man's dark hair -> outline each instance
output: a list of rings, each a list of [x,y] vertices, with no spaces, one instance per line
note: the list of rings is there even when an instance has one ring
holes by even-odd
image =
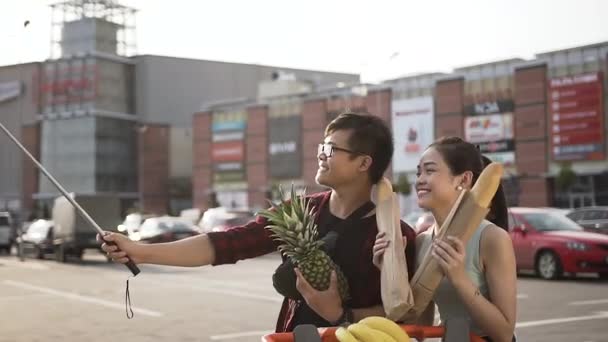
[[[350,130],[351,132],[348,143],[348,148],[357,153],[368,155],[372,158],[372,164],[369,171],[369,175],[370,181],[374,184],[378,182],[382,177],[391,161],[394,149],[392,135],[391,131],[385,122],[379,117],[366,113],[356,113],[348,111],[342,113],[328,124],[325,131],[325,137],[336,131],[343,130]],[[357,156],[352,154],[351,159]]]

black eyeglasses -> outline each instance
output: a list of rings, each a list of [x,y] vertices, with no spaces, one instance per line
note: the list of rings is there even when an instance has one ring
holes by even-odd
[[[323,143],[318,145],[318,153],[317,155],[323,154],[328,158],[333,156],[335,150],[336,151],[340,151],[352,154],[354,154],[359,155],[363,153],[356,152],[348,149],[338,147],[334,145],[325,143]]]

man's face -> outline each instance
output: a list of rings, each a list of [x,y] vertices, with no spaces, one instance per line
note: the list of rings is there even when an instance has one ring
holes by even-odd
[[[349,183],[357,180],[362,174],[367,176],[367,171],[361,171],[362,160],[366,157],[357,153],[350,148],[348,141],[351,134],[351,130],[337,130],[326,136],[323,143],[319,149],[317,157],[319,167],[315,178],[317,183],[331,188],[335,188],[340,185]]]

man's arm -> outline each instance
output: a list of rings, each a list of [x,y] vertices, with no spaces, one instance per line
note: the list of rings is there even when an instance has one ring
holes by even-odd
[[[336,273],[332,272],[328,289],[323,291],[319,291],[313,288],[307,280],[302,275],[300,271],[296,268],[295,272],[297,277],[296,286],[311,309],[328,322],[336,322],[344,315],[344,310],[338,288],[338,283]],[[369,316],[385,316],[384,310],[382,304],[365,308],[352,309],[353,317],[355,322]]]
[[[177,266],[202,266],[211,264],[215,265],[222,264],[235,263],[239,260],[260,256],[276,250],[276,246],[270,235],[269,231],[265,228],[266,220],[260,217],[244,226],[234,228],[226,232],[219,232],[200,235],[168,243],[150,244],[143,244],[132,241],[122,234],[110,233],[104,236],[104,240],[116,242],[116,247],[103,243],[102,248],[115,262],[124,263],[128,262],[127,255],[135,264],[153,264]]]
[[[215,260],[215,248],[208,236],[204,234],[169,243],[153,244],[143,245],[142,248],[143,263],[164,265],[183,266],[203,266],[213,264]]]

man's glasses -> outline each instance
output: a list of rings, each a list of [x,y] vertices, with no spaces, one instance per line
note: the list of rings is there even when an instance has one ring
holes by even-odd
[[[361,153],[357,152],[347,149],[338,147],[334,145],[325,143],[323,143],[318,145],[318,151],[317,155],[323,154],[328,158],[333,156],[334,155],[334,151],[340,151],[352,154],[360,155]]]

